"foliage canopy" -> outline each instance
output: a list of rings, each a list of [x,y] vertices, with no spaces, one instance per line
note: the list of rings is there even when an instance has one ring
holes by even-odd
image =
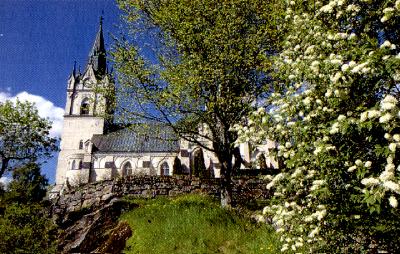
[[[16,101],[15,104],[10,101],[0,102],[0,178],[7,170],[13,170],[17,165],[21,165],[27,162],[31,162],[43,157],[50,157],[52,152],[57,150],[56,139],[49,136],[49,132],[51,125],[49,121],[40,117],[37,110],[32,103]]]
[[[18,168],[13,171],[13,179],[8,186],[7,191],[5,194],[5,199],[9,202],[14,202],[22,204],[34,203],[38,203],[42,201],[46,194],[47,189],[48,181],[41,173],[39,165],[35,163],[29,163],[25,165]]]
[[[282,1],[241,0],[227,1],[212,0],[208,1],[196,1],[180,0],[170,1],[152,0],[148,1],[136,0],[119,0],[119,7],[125,11],[125,17],[131,34],[138,36],[144,31],[153,37],[153,51],[146,56],[142,41],[126,37],[118,42],[113,54],[115,65],[119,74],[122,115],[131,121],[155,121],[168,125],[182,138],[215,153],[221,164],[221,176],[229,182],[232,169],[232,157],[234,153],[234,142],[238,136],[232,127],[250,112],[256,102],[269,94],[269,88],[271,67],[269,57],[278,51],[283,30],[277,29],[282,8]]]

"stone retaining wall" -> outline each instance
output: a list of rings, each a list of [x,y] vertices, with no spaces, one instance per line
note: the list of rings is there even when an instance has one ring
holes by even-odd
[[[49,199],[53,202],[52,213],[60,215],[85,209],[93,210],[108,202],[112,199],[128,195],[136,197],[144,197],[149,198],[157,196],[175,196],[187,193],[202,193],[218,197],[220,196],[220,179],[202,179],[186,176],[138,176],[134,177],[129,177],[122,179],[97,182],[74,188],[67,190],[63,189],[61,193],[52,193]],[[233,196],[234,202],[257,200],[266,200],[269,196],[269,191],[266,189],[267,181],[251,177],[241,177],[233,180]]]

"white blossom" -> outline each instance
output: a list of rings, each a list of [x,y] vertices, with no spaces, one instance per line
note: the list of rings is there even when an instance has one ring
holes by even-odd
[[[341,72],[336,72],[334,76],[333,74],[330,78],[331,82],[333,83],[337,83],[342,76],[343,76]]]
[[[312,230],[308,236],[309,238],[313,238],[317,235],[319,234],[320,229],[321,228],[317,227],[316,228]]]
[[[358,167],[354,165],[350,167],[349,167],[347,171],[350,172],[352,172]]]
[[[356,38],[356,34],[355,33],[351,33],[348,38],[350,40],[355,39]]]
[[[383,186],[387,189],[397,193],[400,193],[400,188],[399,184],[396,183],[392,181],[385,181],[383,184]]]
[[[355,164],[358,166],[360,166],[364,163],[359,159],[358,158],[355,162]]]
[[[332,126],[330,130],[330,134],[334,134],[339,132],[339,123],[337,122],[335,122]]]
[[[363,122],[368,118],[368,112],[364,112],[362,113],[361,113],[360,117],[360,121]]]
[[[331,97],[332,93],[332,90],[328,89],[325,94],[325,97],[329,97],[327,98]]]
[[[379,184],[379,180],[374,178],[365,178],[361,180],[361,183],[366,186],[368,187],[369,186],[373,186]]]
[[[390,48],[392,44],[391,45],[390,41],[386,40],[380,47],[381,48]]]
[[[398,204],[398,203],[397,199],[393,196],[390,196],[389,200],[389,204],[394,208],[397,208]]]
[[[339,114],[338,121],[342,121],[346,119],[346,116],[341,114],[340,116]]]
[[[388,160],[388,163],[385,167],[385,171],[388,171],[393,172],[395,169],[395,164],[394,166],[393,161]]]
[[[393,152],[396,152],[396,147],[397,147],[396,143],[390,143],[389,146],[389,150]]]
[[[397,103],[397,99],[391,95],[387,95],[381,102],[381,108],[384,110],[389,110],[393,109],[396,105]]]
[[[311,98],[310,97],[306,97],[303,101],[304,105],[309,106],[311,103]]]
[[[384,9],[383,12],[385,14],[390,13],[395,11],[395,9],[391,7],[388,7]]]
[[[390,113],[386,113],[386,114],[380,117],[379,120],[380,123],[385,123],[391,120],[392,119],[392,115]]]
[[[389,171],[384,171],[380,174],[379,179],[382,181],[387,181],[392,178],[393,178],[394,174],[393,172]]]
[[[370,110],[368,111],[367,112],[368,118],[372,119],[376,117],[379,117],[381,115],[380,111],[376,110]]]

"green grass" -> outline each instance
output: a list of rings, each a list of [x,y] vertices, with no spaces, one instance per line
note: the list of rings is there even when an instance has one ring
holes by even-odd
[[[272,228],[266,225],[258,224],[232,211],[220,208],[218,203],[207,197],[195,195],[186,195],[174,199],[160,198],[148,200],[138,199],[129,201],[139,205],[139,207],[123,214],[121,218],[129,223],[133,231],[133,235],[127,242],[126,253],[222,253],[279,253],[279,246],[278,239]]]

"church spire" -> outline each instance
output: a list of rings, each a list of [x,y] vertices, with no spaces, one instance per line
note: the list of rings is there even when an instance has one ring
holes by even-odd
[[[96,35],[95,41],[89,54],[88,65],[92,65],[93,69],[97,75],[104,75],[106,70],[106,52],[104,44],[103,30],[102,28],[103,18],[101,15],[99,25],[99,29]]]

